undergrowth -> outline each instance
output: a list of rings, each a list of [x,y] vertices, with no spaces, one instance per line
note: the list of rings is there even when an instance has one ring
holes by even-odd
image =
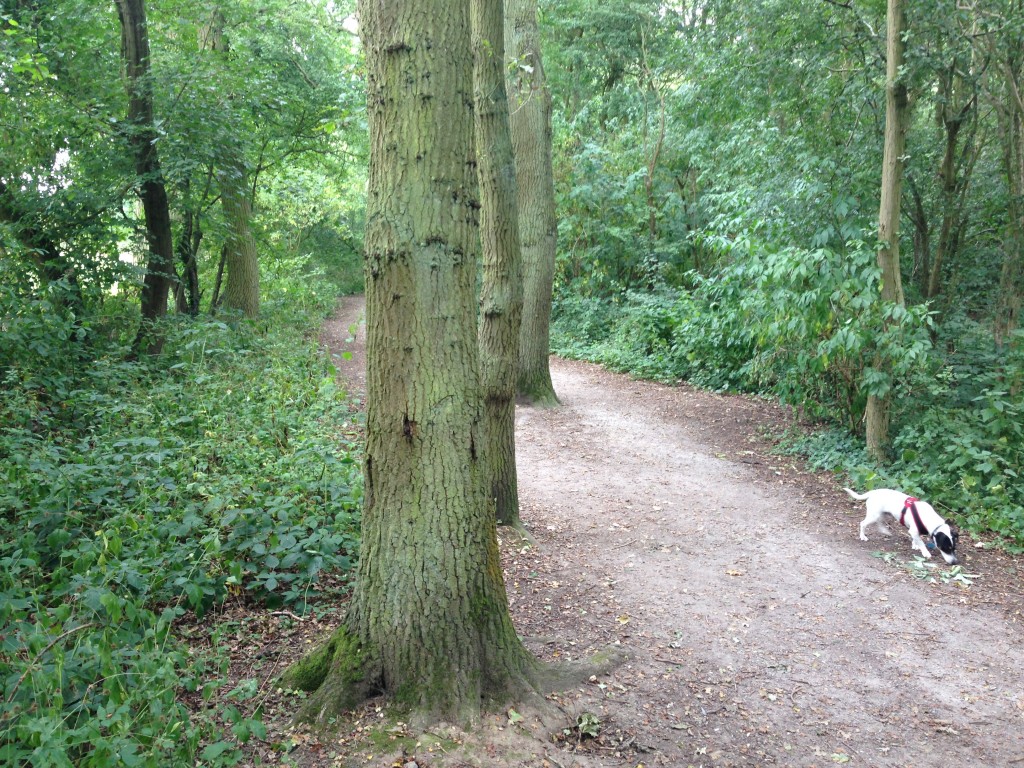
[[[30,300],[10,289],[0,294],[4,331],[0,355],[0,741],[0,765],[70,766],[235,764],[238,741],[263,732],[261,724],[221,705],[204,715],[189,715],[182,698],[190,690],[210,701],[221,682],[226,657],[216,650],[204,658],[190,654],[175,634],[175,621],[189,611],[200,615],[229,596],[300,611],[317,595],[324,570],[347,572],[357,557],[361,480],[354,448],[339,428],[353,418],[311,333],[333,304],[331,285],[318,294],[315,281],[269,276],[264,284],[270,293],[261,321],[171,318],[161,326],[167,340],[160,357],[126,363],[131,315],[120,299],[108,297],[89,313],[73,312],[55,296]]]
[[[563,356],[586,359],[645,378],[671,382],[683,380],[710,390],[768,393],[820,423],[821,428],[811,435],[787,436],[782,449],[802,453],[815,467],[848,474],[850,483],[862,489],[891,485],[931,499],[959,524],[976,533],[996,534],[1010,551],[1024,551],[1024,488],[1018,478],[1024,467],[1024,338],[1020,331],[1001,351],[994,348],[989,330],[977,320],[953,314],[935,326],[925,304],[883,312],[877,297],[879,274],[872,248],[861,242],[849,242],[841,253],[827,249],[772,248],[754,238],[706,239],[705,245],[720,250],[721,262],[713,279],[692,272],[680,286],[660,282],[647,291],[626,290],[605,295],[581,295],[564,285],[553,311],[552,348]],[[892,460],[882,467],[870,461],[863,448],[863,417],[868,394],[892,394]]]

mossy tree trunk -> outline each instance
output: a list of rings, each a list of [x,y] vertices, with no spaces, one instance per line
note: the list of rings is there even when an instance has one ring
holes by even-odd
[[[162,339],[150,334],[148,323],[165,315],[173,270],[174,249],[168,200],[158,155],[150,71],[150,49],[144,0],[117,0],[116,4],[122,29],[122,52],[129,98],[128,119],[129,141],[133,152],[143,208],[148,249],[146,268],[141,297],[141,313],[143,321],[134,344],[134,351],[158,354],[162,346]]]
[[[879,266],[882,271],[882,300],[884,304],[904,305],[899,256],[899,226],[905,140],[909,114],[909,100],[907,88],[901,72],[904,60],[904,28],[902,0],[889,0],[887,18],[886,126],[885,130],[879,223],[879,240],[881,244],[877,256]],[[869,395],[866,408],[866,443],[869,454],[878,462],[885,459],[889,436],[891,395],[890,391]],[[888,368],[888,362],[883,354],[877,354],[874,364],[876,368]]]
[[[541,57],[536,0],[506,0],[505,50],[511,61],[508,87],[511,132],[518,191],[519,223],[523,264],[524,300],[519,352],[518,389],[520,395],[540,405],[554,405],[558,402],[551,380],[549,365],[551,308],[557,239],[552,158],[551,95],[546,83]]]
[[[480,368],[484,399],[484,446],[482,452],[485,468],[485,485],[489,498],[495,502],[497,522],[508,525],[519,525],[519,512],[514,433],[518,354],[523,301],[522,277],[515,167],[510,135],[508,102],[505,81],[503,3],[490,0],[471,0],[476,145],[480,196],[480,225],[483,269],[479,325]]]
[[[226,246],[226,266],[227,276],[223,296],[223,306],[240,311],[248,318],[258,317],[260,305],[258,252],[251,225],[252,207],[248,192],[248,175],[240,157],[227,158],[218,176],[221,192],[222,207],[229,230]]]
[[[530,694],[538,665],[513,632],[499,558],[494,513],[484,491],[482,400],[479,379],[476,310],[476,261],[479,241],[469,4],[463,0],[369,0],[360,5],[361,32],[366,49],[368,112],[371,143],[366,239],[367,348],[367,428],[362,542],[356,585],[345,623],[323,648],[285,674],[285,683],[313,690],[299,716],[320,722],[381,690],[412,707],[417,722],[442,718],[464,723],[477,720],[482,705]]]
[[[249,178],[242,153],[237,145],[226,141],[220,150],[221,156],[218,165],[217,179],[221,193],[222,208],[228,232],[225,244],[225,264],[227,276],[221,303],[228,308],[241,311],[246,317],[257,317],[259,313],[259,274],[258,251],[252,229],[252,203],[249,193]],[[229,44],[224,35],[224,20],[220,13],[215,11],[209,23],[204,27],[202,45],[225,58],[229,55]]]

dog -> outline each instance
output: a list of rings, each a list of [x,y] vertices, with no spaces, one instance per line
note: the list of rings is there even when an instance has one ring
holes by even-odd
[[[884,535],[890,534],[884,523],[885,514],[890,515],[907,528],[912,538],[912,548],[919,550],[926,557],[933,557],[923,538],[930,537],[936,548],[948,564],[953,565],[960,563],[955,551],[959,535],[955,528],[951,528],[929,503],[892,489],[876,489],[861,495],[848,488],[843,488],[853,499],[866,502],[867,513],[860,525],[860,540],[867,541],[865,528],[874,522]]]

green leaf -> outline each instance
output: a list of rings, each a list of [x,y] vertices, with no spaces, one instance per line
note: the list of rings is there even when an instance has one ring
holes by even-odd
[[[204,760],[213,761],[220,757],[229,750],[233,749],[233,745],[229,742],[221,740],[207,745],[202,751],[201,755]]]

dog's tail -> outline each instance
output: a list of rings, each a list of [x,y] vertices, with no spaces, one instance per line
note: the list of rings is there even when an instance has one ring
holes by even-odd
[[[860,495],[848,488],[843,488],[853,499],[860,501],[864,501],[868,498],[868,494]]]

